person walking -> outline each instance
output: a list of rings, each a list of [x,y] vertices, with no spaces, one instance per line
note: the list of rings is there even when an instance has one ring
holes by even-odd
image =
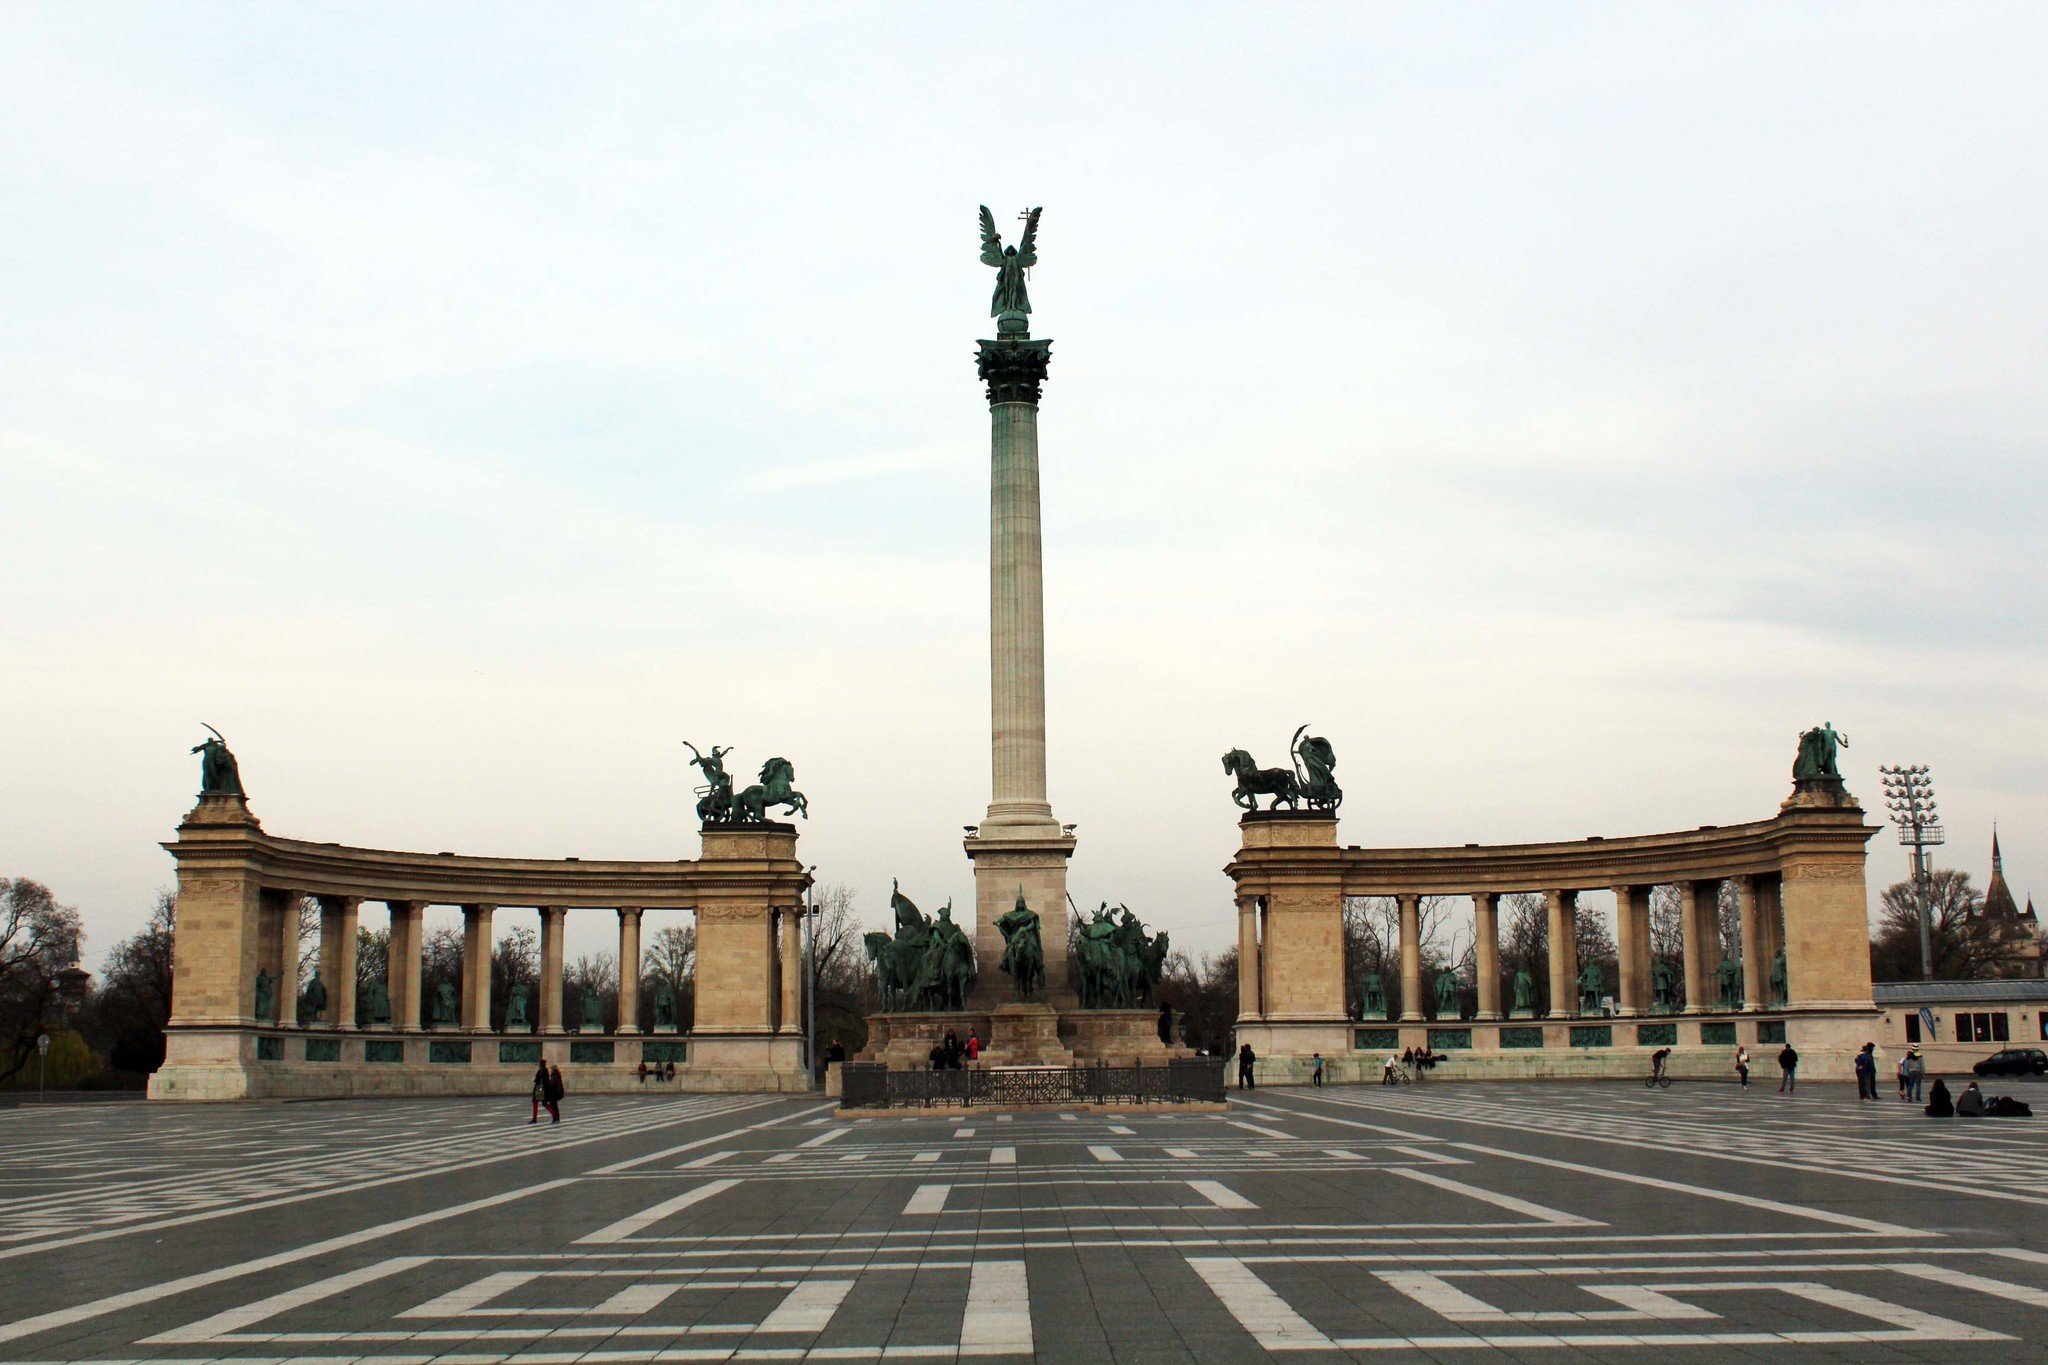
[[[1324,1080],[1324,1060],[1318,1051],[1313,1056],[1312,1086],[1319,1088],[1323,1086]]]
[[[1918,1047],[1912,1047],[1903,1062],[1907,1070],[1908,1097],[1911,1102],[1919,1103],[1922,1097],[1922,1090],[1926,1069],[1924,1056]]]
[[[562,1074],[558,1065],[547,1066],[548,1078],[544,1088],[544,1103],[550,1114],[552,1123],[560,1124],[560,1106],[566,1092]]]
[[[1858,1084],[1859,1102],[1866,1100],[1877,1100],[1876,1064],[1873,1043],[1866,1042],[1856,1056],[1853,1065]]]
[[[1739,1088],[1746,1091],[1749,1087],[1749,1055],[1745,1046],[1739,1046],[1735,1062],[1735,1069],[1739,1078]]]
[[[1238,1055],[1238,1089],[1255,1089],[1254,1069],[1256,1054],[1248,1042],[1241,1045]]]
[[[547,1103],[548,1069],[546,1062],[542,1062],[538,1067],[533,1082],[531,1095],[532,1107],[530,1125],[537,1123],[538,1116],[543,1105]]]
[[[1903,1054],[1896,1067],[1897,1098],[1904,1102],[1910,1098],[1909,1057]]]
[[[1777,1061],[1781,1069],[1781,1083],[1779,1093],[1796,1093],[1796,1073],[1799,1057],[1788,1041],[1777,1056]]]

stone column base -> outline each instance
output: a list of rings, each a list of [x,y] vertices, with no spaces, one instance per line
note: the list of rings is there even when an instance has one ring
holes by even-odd
[[[720,1089],[736,1091],[786,1091],[811,1089],[810,1080],[802,1061],[802,1037],[767,1033],[737,1034],[710,1034],[694,1032],[688,1036],[688,1060],[678,1071],[691,1077],[691,1089]]]

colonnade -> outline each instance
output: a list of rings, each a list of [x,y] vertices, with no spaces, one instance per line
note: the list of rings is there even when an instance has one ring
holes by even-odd
[[[275,1023],[279,1028],[318,1027],[342,1031],[357,1030],[358,927],[365,896],[318,895],[319,933],[316,974],[324,989],[326,1005],[319,1020],[300,1020],[298,992],[283,985],[293,981],[299,952],[296,905],[303,894],[289,889],[263,891],[263,948],[258,966],[281,983],[275,998]],[[390,919],[386,979],[391,1031],[413,1033],[431,1029],[421,1020],[429,1005],[422,995],[426,900],[385,899]],[[491,965],[499,904],[461,903],[463,929],[456,1027],[465,1032],[491,1032]],[[794,908],[771,908],[771,1027],[778,1032],[801,1030],[801,912]],[[539,905],[539,977],[537,1010],[530,1022],[532,1032],[554,1035],[581,1031],[564,1024],[565,930],[569,907]],[[617,907],[617,1000],[614,1026],[600,1031],[622,1035],[638,1034],[644,907]]]
[[[1474,907],[1477,1000],[1472,1022],[1502,1023],[1473,1036],[1472,1047],[1490,1048],[1512,1033],[1515,1047],[1530,1046],[1531,1032],[1508,1024],[1537,1018],[1504,1000],[1499,921],[1502,896],[1534,891],[1542,895],[1548,937],[1547,984],[1546,1020],[1577,1021],[1583,1012],[1576,934],[1582,893],[1611,890],[1616,902],[1617,980],[1599,983],[1620,1018],[1658,1013],[1650,931],[1652,889],[1675,886],[1679,907],[1682,970],[1666,996],[1666,1010],[1687,1015],[1801,1015],[1804,1034],[1819,1043],[1828,1027],[1814,1022],[1822,1013],[1855,1018],[1871,1011],[1864,887],[1864,846],[1874,829],[1837,783],[1825,790],[1798,789],[1771,820],[1667,834],[1540,844],[1381,849],[1339,845],[1335,818],[1316,812],[1256,812],[1241,819],[1242,846],[1226,871],[1234,881],[1239,915],[1240,1003],[1237,1033],[1262,1056],[1343,1055],[1354,1048],[1343,959],[1343,905],[1350,897],[1386,897],[1395,903],[1397,979],[1385,983],[1392,1024],[1430,1024],[1420,931],[1426,897],[1470,897]],[[1722,946],[1719,906],[1723,886],[1730,886],[1739,921],[1741,997],[1725,1010],[1720,1003]],[[1547,1047],[1599,1037],[1592,1029],[1544,1030]]]
[[[780,823],[706,827],[700,858],[640,861],[513,859],[385,851],[268,836],[239,794],[206,793],[166,846],[178,862],[179,902],[166,1065],[152,1081],[152,1094],[177,1098],[228,1098],[267,1094],[388,1093],[471,1093],[517,1085],[535,1044],[472,1047],[469,1037],[492,1033],[491,961],[500,912],[531,907],[539,922],[539,991],[527,1016],[541,1056],[591,1068],[644,1058],[640,1021],[643,928],[648,910],[689,911],[696,920],[697,978],[685,1082],[698,1088],[795,1089],[810,1085],[802,1054],[802,925],[808,873],[795,855],[796,830]],[[619,970],[616,1017],[603,1031],[619,1048],[545,1040],[582,1031],[564,1009],[565,937],[570,913],[605,913],[615,922]],[[452,1016],[427,1025],[423,962],[429,906],[459,906],[462,920],[461,960]],[[389,907],[388,1023],[357,1025],[357,938],[365,902]],[[299,1018],[299,905],[308,897],[318,906],[317,976],[325,999],[318,1022]]]

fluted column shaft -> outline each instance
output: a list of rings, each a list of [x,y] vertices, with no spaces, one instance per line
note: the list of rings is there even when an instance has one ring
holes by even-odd
[[[777,911],[780,921],[779,945],[780,1005],[779,1032],[799,1034],[802,1030],[802,986],[803,982],[800,935],[801,913],[798,909],[785,907]]]
[[[357,944],[360,898],[324,896],[319,899],[321,916],[320,966],[323,985],[327,995],[327,1026],[350,1031],[355,1027]]]
[[[1419,917],[1419,894],[1397,895],[1401,989],[1402,995],[1400,1021],[1423,1021]]]
[[[1476,1020],[1497,1020],[1502,1018],[1500,998],[1500,973],[1498,953],[1498,894],[1493,892],[1474,893],[1475,939],[1476,943],[1475,958],[1477,997]]]
[[[1704,949],[1704,934],[1708,923],[1717,920],[1718,883],[1692,880],[1681,885],[1681,931],[1685,1001],[1684,1012],[1688,1014],[1706,1013],[1709,1009],[1708,971]]]
[[[639,1032],[637,1006],[641,956],[641,939],[642,909],[623,907],[617,910],[619,922],[619,970],[617,1034],[635,1034]]]
[[[422,956],[425,903],[412,901],[387,901],[390,917],[390,933],[387,951],[387,983],[392,1027],[401,1032],[419,1032],[421,1028]]]
[[[1646,1007],[1647,915],[1649,887],[1623,885],[1614,888],[1616,904],[1616,934],[1618,953],[1618,1013],[1623,1016],[1640,1015]]]
[[[463,967],[460,1000],[460,1026],[467,1031],[488,1031],[490,1026],[491,931],[494,906],[479,904],[463,905],[464,927]]]
[[[302,895],[296,891],[284,891],[276,895],[276,954],[279,965],[277,984],[275,988],[276,1020],[279,1027],[297,1027],[299,950],[299,906]]]
[[[1240,1000],[1239,1017],[1242,1021],[1259,1019],[1263,1013],[1261,950],[1258,917],[1258,901],[1256,897],[1243,897],[1238,902],[1240,921],[1239,966]]]
[[[541,907],[541,954],[538,1019],[540,1032],[544,1034],[563,1034],[564,925],[566,914],[565,907]]]
[[[1765,942],[1756,879],[1750,875],[1734,878],[1738,905],[1743,976],[1743,1008],[1750,1011],[1762,1010],[1767,998],[1769,965],[1765,955]]]
[[[1550,1002],[1549,1018],[1576,1017],[1579,1013],[1578,984],[1579,969],[1576,936],[1577,908],[1577,892],[1573,890],[1550,890],[1545,892],[1548,921]]]
[[[1013,401],[992,403],[991,555],[990,560],[992,723],[992,798],[988,818],[998,823],[1052,823],[1046,785],[1043,576],[1036,404]]]

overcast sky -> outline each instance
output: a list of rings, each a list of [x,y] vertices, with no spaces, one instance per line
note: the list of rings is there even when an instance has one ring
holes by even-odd
[[[974,212],[1044,204],[1033,331],[1055,340],[1042,416],[1051,798],[1078,830],[1076,898],[1121,900],[1199,949],[1230,940],[1228,747],[1275,765],[1304,721],[1336,745],[1347,843],[1406,845],[1613,836],[1769,817],[1787,790],[1798,731],[1826,719],[1848,734],[1849,787],[1879,811],[1879,762],[1932,764],[1957,864],[1984,876],[1996,817],[2016,893],[2048,889],[2048,591],[2043,520],[2048,434],[2048,11],[2023,6],[695,5],[14,4],[0,19],[0,673],[11,778],[0,791],[0,875],[36,877],[86,913],[89,963],[143,919],[197,782],[202,720],[227,733],[265,829],[287,836],[426,851],[664,858],[696,854],[684,739],[735,745],[735,772],[787,754],[813,807],[799,851],[881,920],[892,875],[923,903],[973,899],[959,835],[987,803],[986,413],[972,343],[991,332]],[[1905,866],[1888,832],[1872,843],[1872,894]],[[595,918],[573,921],[572,951],[605,943]]]

